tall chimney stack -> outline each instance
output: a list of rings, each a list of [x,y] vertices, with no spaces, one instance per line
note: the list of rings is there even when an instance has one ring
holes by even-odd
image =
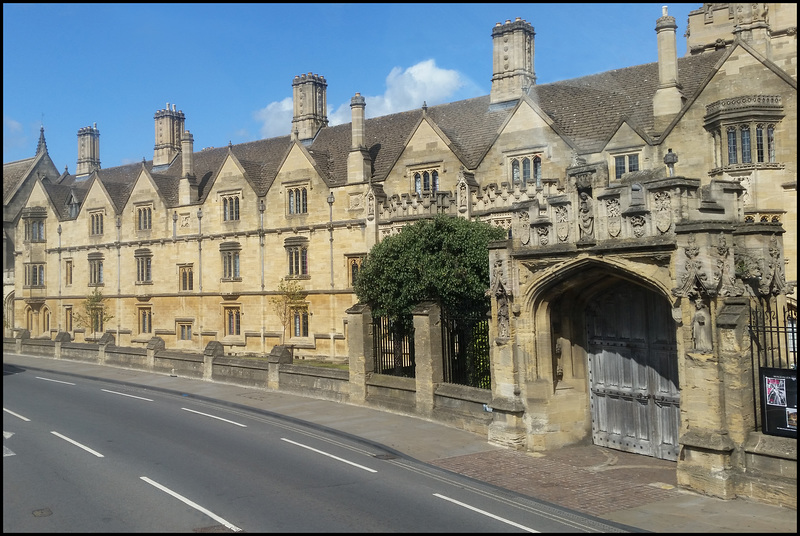
[[[99,139],[100,133],[95,122],[91,127],[80,128],[77,134],[78,138],[78,156],[76,172],[76,177],[84,177],[101,168],[99,154]]]
[[[492,31],[493,45],[493,73],[490,100],[491,104],[516,100],[526,93],[537,82],[534,70],[534,42],[535,32],[531,24],[518,18],[513,22],[507,20],[505,24],[497,23]]]
[[[185,117],[182,111],[177,111],[174,104],[170,110],[170,103],[167,103],[166,108],[155,113],[155,144],[154,151],[153,166],[169,165],[172,161],[181,150],[181,137],[184,130]]]
[[[683,97],[678,79],[676,33],[677,26],[673,17],[667,15],[667,6],[662,6],[662,17],[657,20],[656,28],[657,36],[659,85],[653,100],[654,118],[654,128],[656,132],[661,133],[680,111],[683,104]]]
[[[187,130],[182,133],[181,140],[182,176],[179,182],[179,203],[182,205],[188,205],[197,201],[198,195],[198,188],[193,168],[193,135]]]
[[[193,135],[187,130],[185,130],[182,135],[181,140],[181,148],[182,160],[183,176],[194,176],[193,167]]]
[[[321,128],[328,125],[326,93],[327,84],[324,77],[308,73],[307,75],[295,76],[293,83],[293,109],[292,132],[297,131],[297,138],[301,141],[313,140]]]
[[[350,152],[348,156],[348,170],[347,177],[348,183],[362,183],[367,181],[371,174],[371,160],[365,144],[364,134],[365,116],[365,99],[359,92],[351,100],[351,112],[352,120],[351,137],[352,139]]]

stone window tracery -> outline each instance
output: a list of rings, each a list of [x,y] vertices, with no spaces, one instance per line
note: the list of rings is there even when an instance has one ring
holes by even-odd
[[[777,161],[776,140],[776,127],[784,116],[781,96],[748,95],[714,102],[706,107],[705,127],[713,136],[715,148],[715,167],[711,174],[727,171],[782,167]]]
[[[414,190],[416,194],[431,193],[439,191],[440,186],[439,177],[440,173],[438,167],[434,168],[420,169],[412,171],[413,184]]]
[[[537,188],[542,188],[542,156],[539,152],[529,154],[517,155],[508,157],[508,164],[510,172],[510,181],[512,185],[519,185],[521,189],[525,189],[529,186],[533,186]]]

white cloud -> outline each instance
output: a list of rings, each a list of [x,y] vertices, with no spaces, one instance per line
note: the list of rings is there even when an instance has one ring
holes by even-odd
[[[25,146],[27,141],[22,124],[4,115],[3,118],[3,162],[7,161],[6,155],[7,151],[12,152]]]
[[[292,98],[288,97],[280,101],[272,102],[264,108],[254,112],[254,118],[262,123],[260,130],[261,138],[270,138],[289,134],[293,117],[293,107]]]
[[[419,108],[425,103],[430,106],[452,101],[457,92],[463,88],[474,86],[458,71],[438,68],[434,59],[428,59],[404,70],[400,67],[393,68],[386,79],[386,90],[381,96],[365,96],[366,104],[365,117],[376,117]],[[279,102],[272,102],[266,107],[254,113],[255,118],[262,123],[260,133],[265,138],[289,134],[293,113],[292,98],[286,98]],[[348,101],[328,110],[328,118],[330,126],[351,122],[350,102]]]

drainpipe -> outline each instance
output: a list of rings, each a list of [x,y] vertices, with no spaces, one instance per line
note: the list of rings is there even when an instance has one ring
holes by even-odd
[[[329,223],[328,227],[329,231],[330,251],[330,311],[331,323],[330,340],[331,346],[330,355],[333,360],[335,357],[335,341],[334,337],[335,329],[335,315],[334,310],[335,306],[334,285],[334,276],[333,235],[332,212],[332,206],[335,200],[332,190],[327,199],[329,206]]]

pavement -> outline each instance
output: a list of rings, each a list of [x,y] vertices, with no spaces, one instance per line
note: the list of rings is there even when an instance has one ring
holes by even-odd
[[[679,488],[676,481],[676,463],[591,445],[572,446],[545,453],[521,452],[489,444],[485,436],[416,417],[361,406],[258,388],[254,388],[74,361],[4,353],[3,364],[30,370],[49,371],[128,384],[195,397],[214,399],[226,404],[249,407],[295,419],[377,443],[390,450],[424,463],[472,478],[544,502],[628,527],[634,532],[712,532],[797,533],[797,513],[795,509],[766,505],[745,499],[722,500]]]

